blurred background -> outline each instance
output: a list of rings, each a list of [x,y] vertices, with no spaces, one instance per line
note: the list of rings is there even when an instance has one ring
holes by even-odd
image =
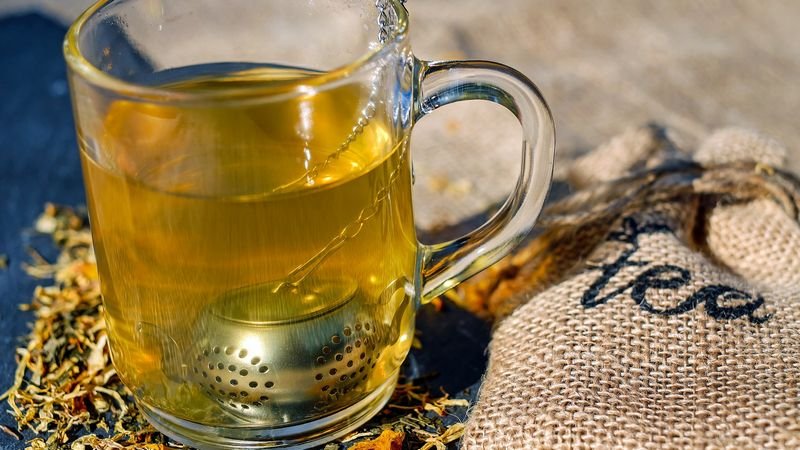
[[[564,169],[565,162],[627,128],[652,120],[668,127],[678,141],[689,148],[715,127],[730,125],[748,126],[772,135],[793,149],[800,147],[800,134],[796,132],[796,108],[800,103],[800,39],[796,38],[800,15],[799,1],[705,0],[673,0],[669,1],[621,0],[409,0],[412,42],[416,55],[423,59],[488,59],[506,63],[524,72],[540,87],[551,106],[556,120],[558,157],[556,176]],[[416,170],[417,222],[423,230],[456,223],[480,213],[504,198],[516,179],[521,134],[513,117],[498,106],[481,102],[453,105],[417,124],[412,143]],[[0,17],[36,10],[68,25],[92,0],[0,0]],[[800,169],[800,153],[792,154],[791,168]]]

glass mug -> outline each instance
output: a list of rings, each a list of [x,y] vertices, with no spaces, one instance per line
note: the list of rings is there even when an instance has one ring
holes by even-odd
[[[64,44],[113,362],[151,424],[176,440],[201,448],[264,448],[318,445],[351,431],[379,411],[391,395],[412,338],[417,307],[502,258],[530,231],[547,195],[554,158],[554,132],[550,112],[533,83],[513,69],[496,63],[475,61],[423,62],[412,56],[407,35],[407,12],[400,0],[296,1],[264,0],[104,0],[87,10],[70,29]],[[513,194],[486,224],[462,238],[434,245],[420,245],[415,235],[411,198],[412,172],[408,141],[414,123],[437,108],[457,101],[478,99],[499,103],[515,114],[523,128],[522,169]]]

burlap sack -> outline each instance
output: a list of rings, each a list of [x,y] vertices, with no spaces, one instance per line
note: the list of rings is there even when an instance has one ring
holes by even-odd
[[[798,180],[780,170],[785,150],[774,141],[746,131],[731,129],[716,133],[690,158],[681,155],[657,127],[647,127],[631,131],[577,161],[570,172],[571,183],[584,188],[549,210],[543,221],[545,230],[528,248],[467,288],[482,290],[499,321],[491,343],[489,368],[463,438],[463,449],[612,448],[800,448],[800,228],[798,224]]]

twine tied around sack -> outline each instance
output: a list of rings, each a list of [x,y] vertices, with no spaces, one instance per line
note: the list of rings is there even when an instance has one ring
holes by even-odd
[[[660,162],[653,167],[636,170],[619,179],[577,192],[565,199],[546,208],[539,223],[542,228],[550,229],[562,226],[579,227],[591,222],[612,221],[628,213],[659,204],[679,201],[694,202],[709,206],[745,203],[762,198],[769,198],[782,206],[787,213],[796,220],[800,221],[800,179],[788,171],[754,160],[701,164],[684,156],[666,159],[664,155],[677,155],[678,153],[659,127],[651,125],[655,145],[659,147],[656,157]]]

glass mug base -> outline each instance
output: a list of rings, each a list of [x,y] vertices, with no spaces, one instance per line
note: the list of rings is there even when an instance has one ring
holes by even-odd
[[[283,427],[261,428],[257,427],[241,428],[210,426],[181,419],[139,400],[137,404],[145,417],[156,429],[176,441],[200,450],[249,448],[256,449],[274,449],[281,448],[304,449],[322,445],[350,433],[365,423],[385,406],[392,394],[398,379],[398,370],[377,389],[361,401],[331,415],[302,424]]]

